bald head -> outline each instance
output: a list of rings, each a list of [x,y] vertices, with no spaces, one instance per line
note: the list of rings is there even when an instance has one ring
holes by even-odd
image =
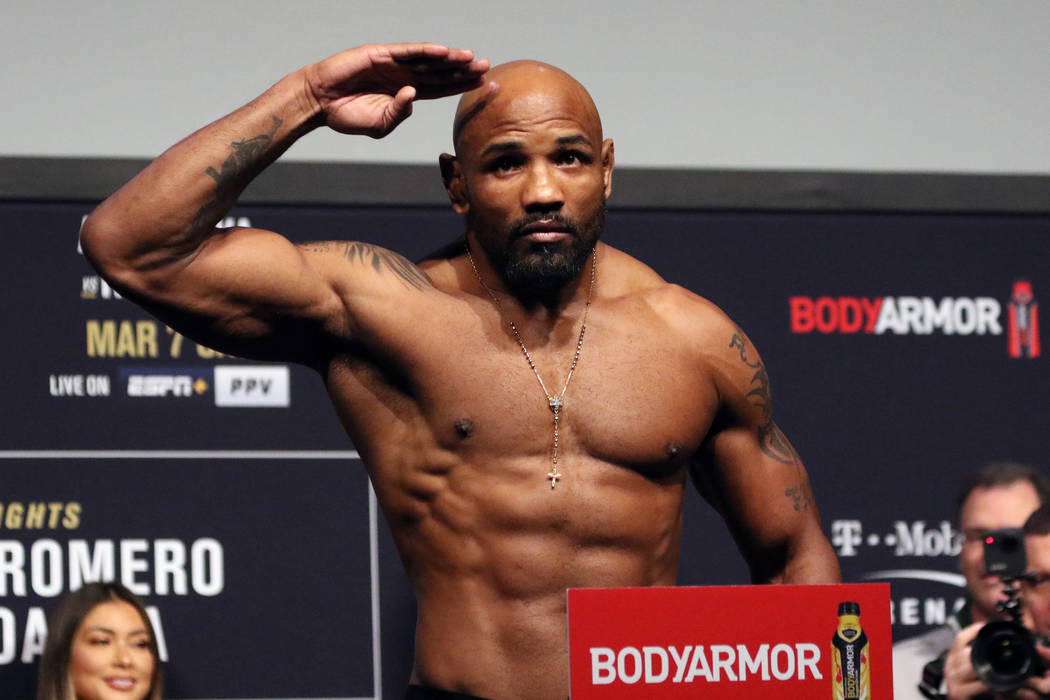
[[[455,155],[440,155],[441,174],[455,212],[465,217],[469,243],[477,248],[508,290],[522,299],[554,301],[574,280],[578,280],[601,235],[614,164],[613,140],[603,138],[601,121],[590,95],[580,83],[559,68],[534,61],[518,61],[494,67],[484,75],[482,85],[461,97],[454,122]]]
[[[562,110],[570,110],[581,124],[593,131],[598,141],[603,137],[599,114],[587,90],[568,73],[552,65],[533,60],[519,60],[495,66],[486,73],[481,86],[462,95],[459,101],[453,125],[453,142],[458,156],[464,138],[473,122],[482,114],[491,115],[498,121],[517,118],[526,119],[538,109],[557,107]]]

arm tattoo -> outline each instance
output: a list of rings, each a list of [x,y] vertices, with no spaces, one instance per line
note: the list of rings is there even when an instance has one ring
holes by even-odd
[[[737,348],[740,355],[740,359],[748,366],[753,368],[757,368],[761,366],[761,362],[752,362],[748,360],[746,345],[743,336],[737,333],[733,333],[729,347],[732,348]]]
[[[794,486],[785,489],[784,494],[793,501],[794,510],[799,511],[806,510],[812,502],[812,490],[808,479],[807,479]]]
[[[216,182],[215,194],[212,200],[202,205],[194,217],[193,230],[199,230],[213,220],[218,221],[225,212],[227,205],[224,200],[231,188],[236,186],[239,179],[244,173],[252,170],[257,164],[259,156],[269,147],[278,129],[283,123],[282,119],[272,115],[272,124],[269,132],[254,137],[231,143],[232,153],[221,165],[221,172],[210,166],[204,172]]]
[[[205,172],[216,181],[219,190],[250,168],[254,163],[259,155],[271,144],[274,135],[283,122],[283,120],[273,115],[270,132],[240,141],[235,141],[230,144],[233,152],[221,166],[221,172],[217,172],[214,168],[208,167]]]
[[[341,252],[346,259],[355,262],[360,262],[371,267],[376,274],[381,274],[385,271],[391,272],[399,278],[401,282],[407,286],[418,290],[434,286],[429,276],[417,266],[401,255],[379,246],[362,242],[332,242],[323,241],[300,244],[300,248],[313,252],[324,253]]]
[[[748,357],[747,346],[743,335],[734,333],[728,346],[737,349],[742,363],[755,370],[750,382],[753,387],[747,395],[762,412],[764,422],[757,428],[760,447],[765,454],[785,464],[798,464],[798,458],[793,448],[773,420],[770,381],[763,364],[759,361],[751,361]]]
[[[319,241],[321,242],[311,242],[298,244],[300,248],[311,252],[322,253],[329,253],[335,248],[335,244],[331,242]]]
[[[794,510],[800,512],[809,508],[812,502],[812,491],[808,480],[802,476],[799,457],[793,447],[773,420],[770,381],[763,365],[760,361],[751,361],[748,357],[746,342],[742,334],[734,333],[728,346],[738,350],[741,362],[755,370],[750,383],[755,386],[747,394],[761,411],[764,421],[757,429],[759,445],[764,453],[779,462],[794,465],[798,474],[801,479],[799,483],[784,490],[784,495],[792,501]]]
[[[328,252],[335,248],[341,250],[346,259],[367,265],[378,275],[388,272],[392,273],[406,286],[418,290],[434,286],[429,276],[417,266],[399,254],[379,246],[361,242],[350,242],[334,245],[330,243],[315,243],[307,245],[306,249],[318,252]]]

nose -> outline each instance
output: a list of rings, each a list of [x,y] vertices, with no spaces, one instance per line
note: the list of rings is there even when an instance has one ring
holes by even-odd
[[[564,196],[554,168],[550,163],[534,163],[527,171],[525,184],[522,191],[522,205],[527,212],[558,212],[563,205]]]
[[[132,663],[132,657],[128,645],[124,643],[116,643],[114,646],[113,664],[118,667],[125,668],[130,667]]]

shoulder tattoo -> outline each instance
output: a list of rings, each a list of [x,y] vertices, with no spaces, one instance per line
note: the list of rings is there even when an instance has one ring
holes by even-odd
[[[773,420],[772,400],[769,377],[761,361],[749,359],[748,344],[742,333],[733,333],[729,346],[738,350],[740,361],[750,368],[755,370],[750,381],[751,388],[747,395],[750,401],[762,412],[763,422],[757,429],[758,444],[766,455],[782,463],[794,466],[799,479],[798,483],[784,490],[784,495],[791,500],[794,510],[801,511],[808,509],[813,500],[811,486],[801,470],[799,457],[789,441]]]
[[[750,381],[751,390],[746,394],[750,401],[762,412],[763,422],[757,429],[760,446],[764,453],[778,461],[788,464],[798,464],[798,457],[790,443],[773,421],[773,414],[770,381],[762,361],[749,359],[748,344],[743,335],[739,333],[733,333],[729,346],[738,350],[740,361],[754,371]]]
[[[352,242],[320,242],[301,244],[303,249],[315,252],[340,254],[349,261],[364,264],[377,275],[392,274],[402,283],[410,288],[420,290],[434,285],[428,275],[417,266],[403,256],[380,246],[353,240]]]

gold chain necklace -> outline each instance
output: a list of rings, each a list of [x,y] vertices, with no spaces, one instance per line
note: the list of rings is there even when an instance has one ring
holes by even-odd
[[[592,251],[592,261],[591,276],[585,308],[583,313],[581,327],[574,355],[564,385],[559,395],[552,395],[548,390],[513,320],[508,319],[509,325],[529,365],[537,379],[546,398],[548,406],[553,414],[553,431],[552,470],[545,476],[551,483],[551,490],[555,488],[558,480],[565,477],[558,470],[559,428],[560,413],[564,403],[564,398],[581,353],[586,327],[587,318],[595,285],[597,260],[595,247]],[[483,280],[471,254],[470,246],[468,241],[466,248],[468,258],[477,279],[493,301],[502,316],[505,310],[496,294]]]

